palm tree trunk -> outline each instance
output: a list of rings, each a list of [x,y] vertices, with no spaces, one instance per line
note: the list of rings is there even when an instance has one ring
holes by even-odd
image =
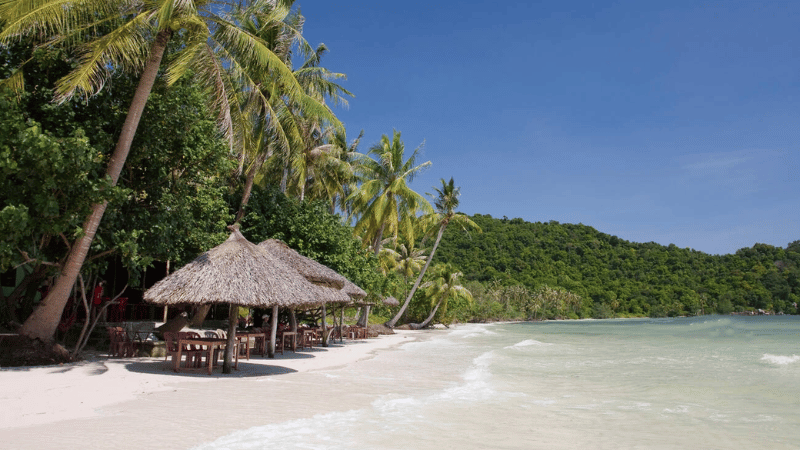
[[[83,226],[84,234],[73,246],[57,281],[47,296],[20,328],[19,333],[28,337],[46,342],[52,342],[55,331],[74,284],[87,255],[108,203],[108,201],[94,205]],[[151,48],[150,56],[145,66],[115,149],[107,166],[107,175],[112,179],[112,185],[116,185],[128,154],[146,103],[155,81],[166,46],[173,33],[168,29],[159,32]]]
[[[437,236],[437,238],[423,268],[418,276],[416,281],[404,302],[401,308],[398,312],[392,319],[384,324],[388,327],[392,329],[405,311],[419,286],[434,256],[448,223],[444,222],[441,226]]]
[[[289,172],[288,162],[284,162],[284,166],[282,174],[281,182],[280,187],[280,191],[285,194],[287,190],[287,188]]]
[[[234,224],[239,223],[243,217],[245,208],[249,201],[251,195],[255,177],[259,169],[269,155],[266,153],[262,153],[257,156],[256,160],[248,172],[246,177],[245,184],[239,210],[237,213]]]
[[[373,242],[374,254],[376,258],[378,257],[381,247],[382,236],[385,228],[385,224],[384,222],[379,230]]]
[[[193,315],[188,325],[192,328],[201,328],[204,321],[210,310],[213,305],[211,304],[203,304],[197,306]]]
[[[370,311],[370,305],[365,305],[361,311],[359,318],[357,322],[357,325],[363,327],[368,327],[369,322],[368,322]]]
[[[442,297],[437,303],[436,305],[428,317],[422,323],[418,325],[419,329],[424,328],[431,322],[443,301],[445,297]]]

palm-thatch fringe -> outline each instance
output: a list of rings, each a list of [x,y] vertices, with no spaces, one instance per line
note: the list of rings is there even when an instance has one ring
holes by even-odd
[[[322,285],[311,283],[309,289],[311,293],[317,300],[314,304],[314,306],[318,306],[324,303],[327,304],[348,304],[352,299],[342,290]]]
[[[383,299],[383,303],[388,306],[393,306],[391,307],[399,306],[399,300],[394,297],[390,296]]]
[[[258,244],[258,246],[266,250],[271,254],[280,259],[285,264],[293,268],[308,280],[316,284],[323,285],[341,290],[347,280],[343,276],[326,266],[314,260],[302,255],[280,240],[272,239],[268,239]]]
[[[367,294],[364,290],[348,280],[344,283],[343,291],[354,300],[366,298]]]
[[[238,230],[234,230],[230,237],[223,243],[200,255],[194,260],[157,283],[145,292],[144,297],[146,301],[161,305],[227,303],[250,307],[263,307],[268,306],[293,307],[318,303],[316,288],[295,270],[268,252],[247,240]]]

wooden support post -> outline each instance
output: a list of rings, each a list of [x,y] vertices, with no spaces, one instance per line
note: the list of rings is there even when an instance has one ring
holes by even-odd
[[[326,316],[327,316],[325,304],[323,302],[322,309],[322,318],[321,322],[322,326],[322,347],[328,347],[328,338],[329,334],[327,330]]]
[[[235,334],[238,323],[238,306],[231,304],[229,310],[229,320],[227,341],[223,365],[223,374],[231,374],[231,364],[234,356],[238,356],[238,348],[236,345],[236,338]],[[236,351],[237,355],[234,355],[234,351]]]
[[[272,306],[272,311],[270,319],[271,324],[270,335],[270,339],[268,351],[268,358],[275,358],[276,343],[277,331],[278,319],[278,315],[279,309],[277,305]]]

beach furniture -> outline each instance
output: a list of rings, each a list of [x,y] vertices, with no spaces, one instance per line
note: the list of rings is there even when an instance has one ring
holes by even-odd
[[[219,337],[200,337],[200,333],[192,332],[185,332],[175,333],[165,332],[164,337],[167,344],[167,356],[172,358],[172,365],[175,372],[190,370],[202,370],[211,375],[214,367],[218,366],[219,355],[226,350],[227,340]],[[238,368],[239,345],[237,343],[233,353],[235,357],[234,368]]]
[[[132,357],[136,355],[136,345],[134,341],[130,339],[127,332],[121,327],[107,327],[107,331],[109,336],[109,357]]]
[[[296,352],[297,344],[297,332],[293,332],[289,330],[278,331],[276,339],[280,344],[281,352],[282,354],[284,349],[290,349],[294,352]],[[277,350],[277,344],[276,346],[276,352]]]

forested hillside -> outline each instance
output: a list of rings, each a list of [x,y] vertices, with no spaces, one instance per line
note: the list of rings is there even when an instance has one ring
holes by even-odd
[[[531,223],[518,219],[499,219],[486,215],[476,215],[471,217],[484,232],[466,234],[456,229],[448,229],[434,260],[453,264],[463,271],[465,279],[485,285],[522,286],[532,291],[544,285],[565,289],[580,296],[581,300],[574,313],[581,317],[607,317],[621,315],[669,316],[716,312],[721,313],[761,310],[776,312],[797,313],[796,304],[800,298],[800,241],[796,241],[783,248],[762,244],[742,249],[731,255],[710,255],[698,251],[653,243],[634,243],[600,232],[589,226],[557,223]]]

